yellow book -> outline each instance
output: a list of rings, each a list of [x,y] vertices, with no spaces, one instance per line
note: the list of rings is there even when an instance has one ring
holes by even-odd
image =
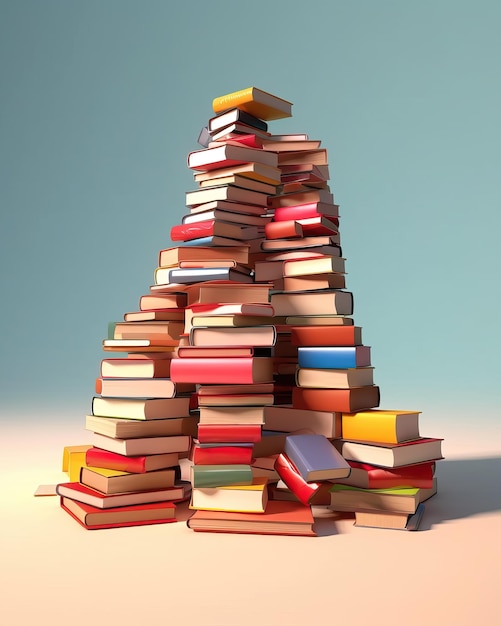
[[[62,471],[67,473],[71,481],[77,481],[80,474],[80,468],[85,465],[85,461],[86,451],[93,446],[87,444],[85,445],[65,446],[63,450],[62,465]]]
[[[254,477],[251,485],[233,485],[209,488],[193,488],[190,505],[190,509],[237,512],[260,513],[264,513],[268,499],[267,481],[267,477]]]
[[[262,120],[270,120],[291,117],[291,111],[292,103],[254,87],[250,87],[245,89],[218,97],[213,100],[213,109],[215,113],[221,113],[229,109],[236,108],[240,109]]]
[[[375,409],[353,413],[342,413],[342,438],[348,440],[359,440],[380,443],[398,443],[419,438],[419,418],[420,412],[410,411],[386,410]]]

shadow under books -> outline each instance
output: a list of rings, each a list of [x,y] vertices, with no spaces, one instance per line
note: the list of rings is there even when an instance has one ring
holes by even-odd
[[[500,486],[501,468],[501,457],[475,458],[443,460],[437,463],[438,493],[425,503],[425,512],[419,528],[420,532],[429,530],[436,524],[457,520],[477,515],[501,511],[501,490]],[[332,511],[316,507],[314,511],[315,515],[315,529],[318,536],[327,536],[343,533],[337,521],[350,519],[350,515],[338,514]]]

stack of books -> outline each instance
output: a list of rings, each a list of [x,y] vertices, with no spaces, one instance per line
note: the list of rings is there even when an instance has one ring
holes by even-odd
[[[175,521],[175,503],[190,496],[189,483],[180,482],[180,459],[188,455],[197,427],[197,418],[190,413],[191,396],[196,387],[192,384],[176,385],[170,377],[171,360],[184,328],[185,293],[142,295],[138,310],[124,314],[124,321],[110,324],[109,337],[103,341],[104,352],[125,352],[126,356],[103,359],[95,386],[96,394],[92,401],[92,412],[86,418],[86,429],[93,432],[92,446],[71,455],[70,482],[57,485],[57,492],[61,497],[61,506],[86,528],[93,529]]]
[[[81,489],[101,489],[114,479],[143,474],[150,479],[166,471],[172,484],[164,489],[175,489],[180,459],[189,455],[191,491],[189,527],[197,531],[314,535],[311,504],[326,504],[334,510],[354,512],[357,526],[416,529],[426,499],[436,492],[435,461],[441,457],[440,440],[419,437],[417,412],[378,410],[381,389],[375,384],[370,347],[362,343],[362,330],[353,320],[353,293],[346,291],[345,260],[341,250],[339,209],[330,190],[327,150],[304,134],[271,134],[267,122],[291,116],[291,102],[252,87],[214,99],[214,114],[197,140],[204,148],[189,153],[188,160],[197,188],[186,193],[187,212],[169,232],[174,245],[161,250],[149,293],[141,297],[139,311],[124,314],[124,321],[112,324],[103,349],[128,355],[103,360],[87,428],[94,433],[93,447],[77,454],[84,457],[78,480],[58,487],[64,508],[91,528],[84,513],[74,511],[76,501],[103,510],[111,492],[100,491],[100,500],[82,500]],[[127,477],[129,494],[143,494],[159,488]],[[153,512],[147,521],[112,519],[108,524],[151,523]],[[122,511],[138,503],[120,500]]]
[[[352,470],[348,478],[337,480],[330,491],[330,507],[337,511],[349,511],[355,513],[356,525],[363,526],[416,530],[424,510],[423,503],[437,492],[437,480],[435,474],[436,461],[442,458],[441,439],[421,437],[419,431],[419,412],[382,410],[375,409],[342,414],[342,437],[335,442],[336,447],[348,461]]]

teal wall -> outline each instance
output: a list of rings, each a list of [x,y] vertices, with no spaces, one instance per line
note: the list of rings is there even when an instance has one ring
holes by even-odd
[[[88,411],[108,323],[137,308],[138,299],[151,285],[159,249],[170,246],[169,231],[185,212],[184,192],[195,187],[185,159],[211,112],[212,97],[253,85],[294,102],[292,119],[272,122],[274,132],[308,132],[329,150],[332,187],[341,209],[342,249],[347,259],[348,287],[355,295],[355,321],[364,328],[364,343],[371,345],[376,381],[382,388],[382,406],[456,414],[461,420],[478,413],[494,417],[499,411],[500,298],[499,275],[501,103],[501,4],[497,2],[429,1],[337,1],[209,2],[12,0],[0,2],[0,58],[1,358],[0,391],[4,418],[14,406],[30,412],[76,413]]]

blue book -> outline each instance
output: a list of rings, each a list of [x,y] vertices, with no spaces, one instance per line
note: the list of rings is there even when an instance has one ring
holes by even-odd
[[[327,369],[344,369],[371,366],[370,346],[350,346],[346,347],[328,346],[300,346],[298,349],[298,364],[300,368]]]
[[[292,462],[299,473],[306,482],[321,480],[332,480],[349,477],[351,467],[339,452],[325,436],[317,434],[288,435],[285,440],[284,453]]]

